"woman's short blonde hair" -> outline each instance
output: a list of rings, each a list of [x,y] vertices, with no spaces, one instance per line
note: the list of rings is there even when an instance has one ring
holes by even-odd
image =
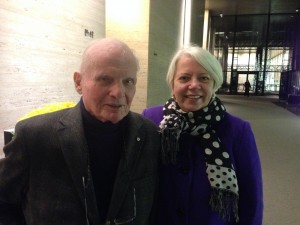
[[[214,55],[213,55],[208,51],[196,45],[189,45],[191,46],[184,47],[177,51],[173,57],[169,66],[169,67],[166,79],[168,84],[171,89],[173,89],[174,77],[177,63],[180,58],[184,55],[188,55],[192,57],[207,71],[214,81],[214,86],[213,88],[215,93],[219,88],[220,88],[223,82],[223,71],[220,63]]]

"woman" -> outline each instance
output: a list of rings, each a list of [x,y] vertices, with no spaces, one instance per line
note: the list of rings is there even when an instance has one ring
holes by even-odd
[[[230,225],[234,224],[247,225],[261,225],[263,207],[261,166],[255,139],[249,123],[229,114],[220,100],[215,93],[223,82],[223,77],[221,65],[215,57],[207,51],[197,46],[191,46],[177,51],[170,64],[167,76],[167,81],[172,91],[173,97],[167,101],[165,105],[152,107],[144,110],[142,114],[160,126],[162,138],[162,148],[163,164],[161,170],[158,216],[158,225]]]

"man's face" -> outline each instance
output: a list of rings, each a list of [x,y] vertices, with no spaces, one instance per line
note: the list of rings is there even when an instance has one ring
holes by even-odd
[[[91,54],[93,61],[83,73],[75,73],[74,76],[76,87],[82,95],[84,105],[87,111],[97,119],[103,122],[109,121],[113,123],[116,123],[123,119],[128,113],[136,90],[136,80],[137,68],[132,59],[124,59],[120,61],[120,55],[116,54],[99,55],[92,53]]]

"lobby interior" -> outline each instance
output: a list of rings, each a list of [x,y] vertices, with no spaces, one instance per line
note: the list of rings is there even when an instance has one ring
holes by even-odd
[[[21,116],[32,110],[49,102],[68,101],[78,102],[78,96],[74,89],[71,77],[78,64],[83,47],[92,39],[108,36],[116,37],[127,42],[141,60],[141,67],[135,100],[132,107],[133,111],[140,112],[145,107],[163,103],[170,93],[165,82],[165,75],[170,57],[176,48],[185,41],[196,43],[210,50],[221,61],[224,71],[225,81],[218,94],[224,102],[229,112],[249,121],[253,127],[261,157],[263,170],[265,199],[264,225],[300,225],[299,173],[300,117],[274,102],[287,105],[289,96],[300,95],[300,0],[167,0],[160,1],[146,0],[138,0],[128,1],[120,0],[54,1],[53,5],[41,0],[19,0],[2,2],[0,8],[1,34],[0,41],[0,80],[2,84],[0,91],[0,125],[1,131],[12,128]],[[246,79],[250,79],[252,88],[250,97],[246,100],[243,95],[243,84]],[[190,25],[185,27],[190,35],[184,37],[182,29],[182,18],[190,18]],[[0,158],[4,143],[1,138],[0,143]],[[189,13],[182,13],[184,7]],[[136,18],[135,12],[140,12]],[[127,18],[131,19],[129,24]]]

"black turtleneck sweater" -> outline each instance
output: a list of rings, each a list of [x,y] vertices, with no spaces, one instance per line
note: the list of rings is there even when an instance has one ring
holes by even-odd
[[[123,127],[124,119],[120,122],[116,124],[109,122],[102,122],[98,120],[89,113],[85,108],[82,99],[80,103],[83,120],[85,135],[87,141],[89,152],[89,160],[92,178],[95,190],[96,198],[100,217],[101,223],[105,222],[111,197],[116,174],[119,163],[121,157],[123,145]]]

